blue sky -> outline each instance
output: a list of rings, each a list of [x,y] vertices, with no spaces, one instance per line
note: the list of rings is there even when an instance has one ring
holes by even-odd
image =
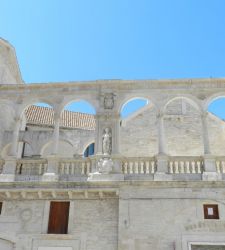
[[[12,43],[16,50],[23,78],[26,83],[72,81],[81,81],[101,79],[150,79],[173,78],[225,77],[225,0],[110,0],[19,0],[0,0],[0,36]]]

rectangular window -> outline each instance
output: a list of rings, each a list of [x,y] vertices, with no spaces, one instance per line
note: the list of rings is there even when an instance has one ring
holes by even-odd
[[[48,233],[51,234],[67,234],[68,230],[68,226],[69,212],[70,202],[51,202],[50,205],[49,221],[48,226]]]
[[[0,202],[0,215],[2,212],[2,208],[3,202]]]
[[[218,206],[217,204],[205,204],[204,206],[203,204],[204,212],[204,219],[219,219],[219,215]]]

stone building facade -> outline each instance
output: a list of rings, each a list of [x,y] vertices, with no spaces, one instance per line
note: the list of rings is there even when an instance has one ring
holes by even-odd
[[[0,202],[0,250],[152,250],[218,250],[225,249],[225,132],[225,122],[207,111],[210,103],[225,95],[225,79],[138,80],[104,80],[100,81],[38,84],[25,84],[22,79],[13,47],[6,41],[0,40]],[[135,98],[143,98],[149,100],[149,104],[126,119],[121,118],[121,111],[125,104]],[[84,99],[95,108],[96,115],[81,114],[63,110],[68,103]],[[94,143],[94,155],[83,155],[87,148]],[[52,107],[41,107],[34,104],[45,102]]]

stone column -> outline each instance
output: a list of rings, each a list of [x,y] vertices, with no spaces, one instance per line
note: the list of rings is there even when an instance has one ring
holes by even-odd
[[[158,121],[157,125],[158,127],[158,154],[156,158],[157,158],[157,171],[154,177],[154,180],[159,180],[157,181],[165,180],[169,180],[172,178],[169,174],[168,176],[168,159],[166,147],[166,143],[164,125],[164,120],[163,113],[160,112],[157,117]]]
[[[210,154],[211,152],[210,153],[209,137],[208,133],[207,118],[208,114],[209,113],[205,112],[201,115],[202,126],[202,130],[203,142],[204,150],[204,154]]]
[[[159,156],[161,154],[165,155],[166,153],[166,142],[165,137],[164,124],[164,120],[163,115],[161,112],[158,116],[158,152]]]
[[[47,159],[48,164],[46,174],[45,172],[42,178],[42,181],[50,182],[51,181],[58,181],[59,176],[58,175],[59,160],[58,157],[59,138],[60,119],[60,115],[55,115],[55,123],[52,141],[53,139],[53,144],[52,155],[48,156]]]
[[[10,152],[10,156],[17,157],[17,153],[18,143],[19,138],[20,124],[20,119],[18,118],[16,119],[15,120],[15,126],[13,132],[12,144]]]
[[[102,133],[100,123],[101,125],[102,116],[100,114],[96,114],[95,119],[96,117],[96,122],[95,137],[95,155],[100,155],[102,152],[102,144],[101,146],[102,138]]]
[[[219,180],[222,178],[216,171],[216,164],[215,155],[214,157],[211,153],[209,141],[209,136],[208,131],[207,120],[208,112],[206,111],[207,112],[203,112],[201,116],[202,126],[203,145],[204,147],[204,168],[203,177],[202,175],[203,180],[213,181],[215,180]]]
[[[112,115],[112,129],[113,133],[112,138],[112,154],[116,155],[120,154],[120,114],[116,114],[118,113]]]
[[[55,124],[53,134],[53,155],[57,155],[58,154],[59,140],[59,134],[60,122],[60,118],[58,115],[55,119]]]

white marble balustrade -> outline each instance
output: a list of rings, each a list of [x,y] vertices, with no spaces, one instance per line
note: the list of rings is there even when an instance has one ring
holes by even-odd
[[[47,160],[43,159],[19,159],[18,161],[17,159],[16,171],[16,175],[42,175],[46,172],[47,168]]]
[[[201,174],[203,171],[203,159],[200,157],[196,157],[178,156],[180,157],[173,156],[175,157],[170,157],[168,163],[168,172],[171,174]]]
[[[124,160],[122,160],[122,170],[123,174],[146,174],[146,175],[150,174],[154,174],[156,170],[156,163],[155,158],[151,157],[153,158],[142,157],[144,158],[127,158]]]
[[[90,159],[86,159],[82,158],[80,159],[60,159],[59,168],[59,175],[88,175],[91,171],[91,163]]]

